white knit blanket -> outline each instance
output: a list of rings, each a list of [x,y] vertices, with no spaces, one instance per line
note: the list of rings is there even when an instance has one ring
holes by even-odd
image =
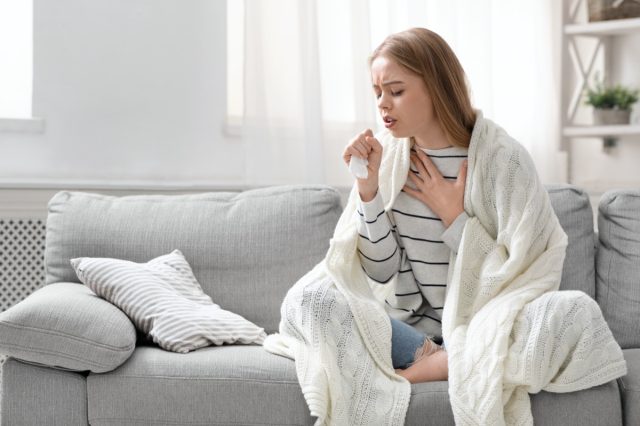
[[[449,360],[449,394],[456,425],[533,425],[528,393],[576,391],[605,383],[626,374],[626,363],[595,301],[580,291],[558,291],[568,238],[559,224],[526,150],[478,111],[468,153],[468,172],[463,206],[470,217],[465,226],[457,256],[452,253],[442,325]],[[386,293],[393,290],[394,282],[381,286],[369,280],[361,267],[357,252],[356,208],[358,194],[355,186],[337,226],[325,259],[291,288],[282,304],[280,330],[266,339],[264,346],[268,351],[294,359],[298,378],[312,416],[317,416],[316,425],[400,425],[404,423],[410,397],[410,384],[394,372],[391,361],[391,328],[383,303]],[[384,131],[377,136],[384,147],[379,189],[388,212],[406,180],[409,168],[410,144],[409,139],[395,139]]]

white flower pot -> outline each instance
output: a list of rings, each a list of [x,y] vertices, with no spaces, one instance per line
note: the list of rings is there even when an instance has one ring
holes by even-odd
[[[602,109],[594,108],[593,113],[594,125],[613,125],[630,124],[631,110],[607,109]]]

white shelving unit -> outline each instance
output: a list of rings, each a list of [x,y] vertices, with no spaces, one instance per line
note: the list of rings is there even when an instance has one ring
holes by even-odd
[[[586,36],[590,35],[595,36],[610,36],[628,34],[640,31],[640,18],[633,18],[627,19],[575,24],[565,24],[564,29],[564,33],[568,35],[581,35]]]
[[[640,125],[636,124],[632,124],[628,125],[617,125],[595,126],[565,126],[563,129],[563,135],[567,137],[611,137],[633,135],[640,135]]]
[[[567,152],[568,162],[567,178],[572,181],[571,160],[571,138],[602,138],[605,147],[614,146],[618,137],[636,136],[640,137],[640,124],[599,126],[594,126],[584,122],[578,123],[576,119],[580,108],[586,108],[583,95],[588,83],[592,82],[596,71],[606,83],[618,83],[610,80],[611,68],[610,48],[618,36],[640,33],[640,18],[623,19],[593,22],[585,22],[584,16],[587,6],[587,0],[563,0],[563,10],[562,14],[563,24],[561,52],[562,81],[561,100],[561,130],[562,149]],[[585,38],[589,38],[593,46],[585,57],[585,47],[578,42]],[[573,82],[571,77],[575,69],[577,79]],[[582,20],[578,17],[582,11]]]

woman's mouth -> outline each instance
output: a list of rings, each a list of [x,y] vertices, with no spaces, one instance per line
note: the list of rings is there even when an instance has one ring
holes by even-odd
[[[388,116],[387,116],[383,118],[384,124],[386,128],[392,128],[395,124],[397,120],[394,119]]]

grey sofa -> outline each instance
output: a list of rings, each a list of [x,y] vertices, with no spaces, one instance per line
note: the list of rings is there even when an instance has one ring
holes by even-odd
[[[2,372],[2,425],[120,425],[124,424],[245,425],[291,425],[314,424],[296,379],[294,361],[270,354],[258,345],[211,346],[185,354],[164,351],[138,335],[124,314],[80,284],[68,260],[78,256],[109,257],[144,262],[178,248],[183,252],[203,288],[221,307],[239,314],[261,326],[269,333],[278,330],[280,304],[289,287],[324,257],[341,209],[339,192],[327,186],[279,186],[234,193],[225,192],[188,195],[161,195],[114,197],[78,192],[59,192],[49,201],[45,256],[47,285],[0,315],[0,351],[9,355]],[[630,373],[622,379],[579,392],[563,394],[541,393],[530,396],[535,422],[540,425],[640,425],[640,191],[607,192],[599,206],[599,235],[594,234],[592,213],[586,193],[573,186],[548,186],[548,191],[554,208],[569,238],[561,288],[582,290],[596,299],[624,351]],[[445,425],[454,423],[447,392],[447,381],[413,385],[406,425]]]

